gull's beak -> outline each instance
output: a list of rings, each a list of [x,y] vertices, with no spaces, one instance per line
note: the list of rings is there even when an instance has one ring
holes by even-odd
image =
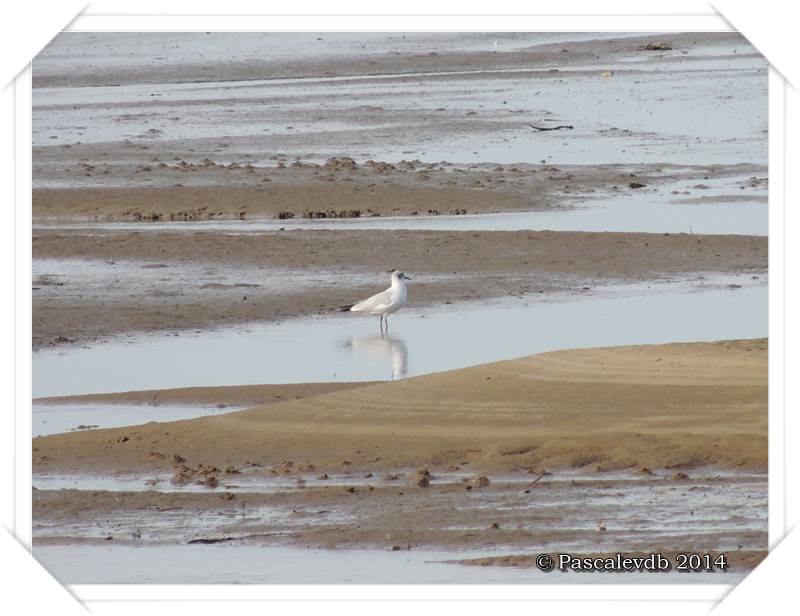
[[[412,278],[404,274],[404,279],[408,280],[412,280]]]

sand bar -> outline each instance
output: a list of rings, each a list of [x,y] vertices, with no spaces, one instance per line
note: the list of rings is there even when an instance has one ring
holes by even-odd
[[[767,469],[767,345],[765,340],[661,345],[556,352],[393,382],[370,385],[260,407],[216,417],[50,436],[33,440],[35,471],[128,472],[171,468],[175,454],[191,465],[235,466],[278,466],[289,461],[294,469],[371,471],[404,467],[457,465],[486,470],[526,470],[555,467],[629,468],[644,467],[692,468],[700,466]]]
[[[105,394],[94,394],[33,399],[35,404],[84,404],[101,403],[105,404],[152,405],[191,405],[210,406],[215,405],[234,406],[253,406],[323,394],[363,386],[365,383],[314,383],[267,385],[204,387],[195,387],[164,390],[144,390]]]

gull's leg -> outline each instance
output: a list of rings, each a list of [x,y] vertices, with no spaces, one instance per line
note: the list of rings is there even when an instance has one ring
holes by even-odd
[[[388,315],[386,315],[385,318],[386,327],[385,328],[387,335],[388,333]]]
[[[382,334],[383,332],[383,315],[380,315],[380,330]]]

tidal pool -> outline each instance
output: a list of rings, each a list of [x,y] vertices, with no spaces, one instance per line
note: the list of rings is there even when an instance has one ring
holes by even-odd
[[[554,299],[531,295],[509,300],[446,305],[425,309],[407,308],[391,317],[388,335],[379,333],[378,319],[350,314],[335,314],[197,332],[133,336],[102,344],[46,349],[33,354],[33,397],[199,386],[311,382],[385,380],[454,369],[548,351],[572,348],[764,337],[768,335],[767,312],[768,290],[762,277],[699,277],[691,281],[608,286]]]

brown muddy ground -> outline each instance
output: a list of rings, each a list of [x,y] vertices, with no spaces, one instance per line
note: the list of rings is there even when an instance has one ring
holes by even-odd
[[[34,490],[35,546],[72,544],[115,545],[161,545],[195,543],[227,543],[336,549],[359,548],[391,550],[454,549],[453,563],[483,566],[533,567],[531,548],[573,553],[622,551],[627,555],[688,551],[726,554],[732,571],[752,569],[766,554],[766,530],[729,528],[722,515],[717,529],[662,527],[656,540],[642,518],[629,520],[618,505],[621,493],[659,500],[664,507],[691,518],[690,510],[720,499],[724,491],[741,487],[738,481],[701,473],[676,481],[666,476],[617,479],[597,475],[571,480],[559,478],[557,471],[531,485],[537,476],[494,479],[484,488],[445,471],[434,475],[437,479],[429,488],[416,487],[406,475],[392,482],[378,476],[364,477],[358,487],[335,485],[319,487],[292,486],[272,493],[235,492],[221,488],[200,493],[145,491]],[[508,555],[458,561],[458,550],[497,550],[500,545]],[[748,486],[754,496],[766,491],[763,478]],[[236,483],[235,475],[227,483]]]
[[[360,164],[347,157],[332,158],[323,164],[297,162],[277,167],[256,167],[246,163],[216,163],[213,154],[199,162],[141,153],[136,145],[115,144],[126,163],[86,163],[81,160],[101,160],[109,155],[98,146],[70,146],[69,153],[50,146],[39,160],[66,158],[66,166],[59,167],[60,176],[78,178],[85,186],[65,188],[34,188],[33,193],[34,220],[167,221],[278,218],[344,218],[409,215],[446,215],[544,210],[571,206],[597,193],[623,196],[635,190],[646,192],[671,181],[699,181],[736,176],[764,175],[766,168],[756,165],[669,166],[665,165],[563,165],[499,164],[459,165],[413,161],[395,164],[370,161]],[[747,193],[750,197],[755,187],[743,186]],[[131,164],[138,154],[142,162]]]

